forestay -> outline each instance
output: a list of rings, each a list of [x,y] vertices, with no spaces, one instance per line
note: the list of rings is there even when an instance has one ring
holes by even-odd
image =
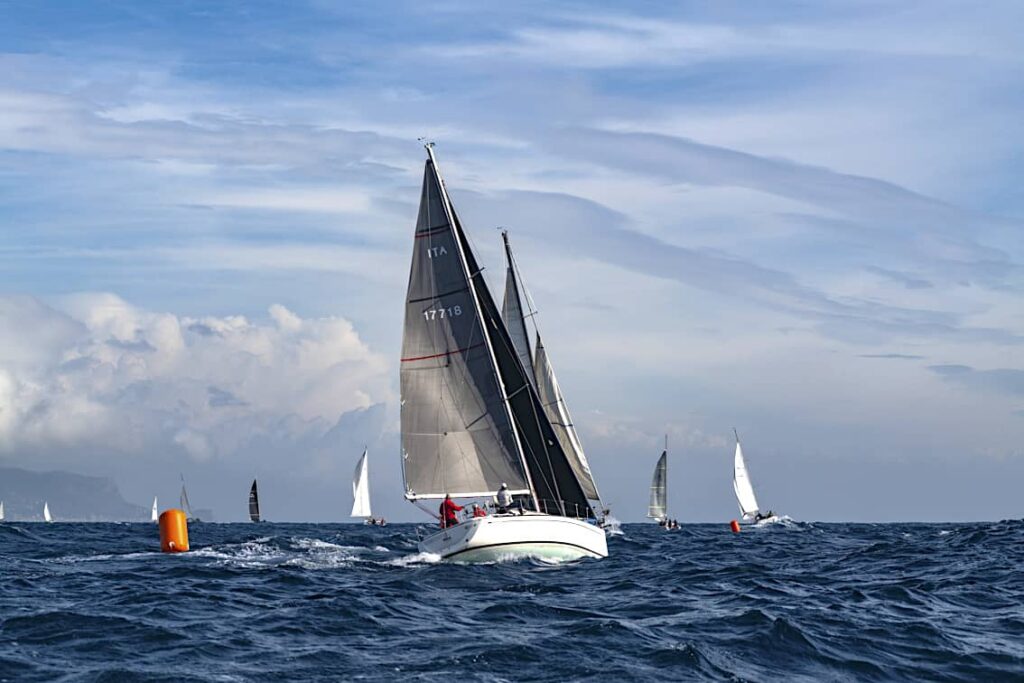
[[[737,439],[734,461],[734,471],[733,484],[738,503],[743,517],[752,517],[758,512],[759,508],[742,452],[741,445]]]
[[[667,449],[661,455],[656,465],[652,479],[649,506],[647,517],[662,520],[667,517]]]
[[[350,517],[372,517],[370,498],[368,472],[368,453],[365,449],[355,469],[352,485],[353,497],[353,504]]]
[[[430,158],[426,164],[407,294],[400,375],[401,391],[401,422],[404,478],[407,498],[484,495],[497,490],[503,481],[515,493],[528,493],[530,489],[523,462],[519,456],[511,416],[504,400],[470,282],[468,265],[463,259],[434,164]]]

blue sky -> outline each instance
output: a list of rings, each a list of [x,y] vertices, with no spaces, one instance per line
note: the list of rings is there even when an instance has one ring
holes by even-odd
[[[348,479],[364,443],[371,444],[375,503],[389,515],[415,518],[400,498],[397,428],[397,368],[402,306],[423,156],[417,137],[433,138],[455,200],[495,289],[502,283],[498,226],[508,227],[548,345],[598,480],[620,518],[638,519],[663,435],[670,434],[672,511],[685,520],[723,520],[736,515],[730,487],[731,427],[744,434],[752,474],[766,504],[802,519],[967,519],[1021,516],[1015,483],[1024,475],[1024,364],[1022,137],[1024,9],[1017,3],[688,3],[470,5],[465,3],[3,3],[0,45],[0,457],[6,464],[114,474],[128,499],[173,498],[179,470],[189,477],[195,503],[240,520],[248,476],[262,476],[264,501],[279,519],[340,519],[349,505]]]

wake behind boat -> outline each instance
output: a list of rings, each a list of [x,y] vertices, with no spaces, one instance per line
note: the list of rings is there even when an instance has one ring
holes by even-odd
[[[761,512],[755,495],[743,454],[738,432],[734,429],[736,437],[736,446],[734,458],[734,469],[733,484],[735,493],[741,513],[743,522],[759,525],[764,525],[779,521],[779,517],[772,511]]]
[[[607,541],[587,494],[597,494],[585,460],[568,454],[552,422],[571,428],[569,419],[552,420],[539,395],[528,346],[516,345],[512,338],[527,339],[517,288],[512,291],[518,312],[512,334],[497,309],[438,170],[433,145],[429,143],[408,288],[401,365],[401,419],[403,475],[407,500],[486,499],[501,493],[506,497],[490,516],[479,506],[473,519],[459,523],[454,513],[463,507],[447,500],[442,505],[442,529],[421,540],[419,550],[462,561],[490,561],[505,557],[537,556],[555,559],[607,556]],[[510,281],[515,288],[515,270],[510,268]],[[506,294],[506,314],[512,304]]]

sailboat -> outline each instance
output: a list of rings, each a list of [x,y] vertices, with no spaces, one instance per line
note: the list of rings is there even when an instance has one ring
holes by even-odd
[[[733,486],[742,517],[743,522],[762,524],[770,523],[778,520],[777,516],[770,510],[765,513],[761,512],[755,495],[743,454],[738,432],[734,429],[734,433],[736,437],[736,446],[734,458]]]
[[[0,502],[0,521],[4,521],[5,519],[4,507],[4,503],[1,499]]]
[[[251,522],[261,522],[258,493],[257,482],[258,480],[254,479],[250,489],[248,502],[249,516]]]
[[[155,495],[152,505],[151,512],[151,522],[157,522],[159,517],[158,512],[158,500]]]
[[[460,561],[491,561],[503,557],[537,556],[555,559],[607,556],[607,542],[583,484],[552,425],[531,375],[491,295],[438,169],[433,144],[429,142],[407,294],[401,365],[401,424],[403,476],[406,499],[415,503],[420,500],[490,498],[502,487],[514,497],[519,511],[475,517],[427,536],[418,544],[421,551]]]
[[[188,522],[199,522],[202,521],[195,516],[191,507],[183,477],[181,474],[182,487],[179,499],[180,507],[186,514],[186,518]]]
[[[652,479],[647,517],[657,520],[659,524],[667,530],[677,529],[678,525],[674,520],[670,520],[667,515],[667,436],[665,447],[655,467]]]
[[[54,522],[48,506],[48,502],[44,502],[43,516],[45,522]]]
[[[353,502],[350,517],[363,518],[366,524],[377,525],[385,525],[384,519],[377,520],[372,517],[370,498],[368,472],[368,452],[365,448],[355,470],[352,484]]]

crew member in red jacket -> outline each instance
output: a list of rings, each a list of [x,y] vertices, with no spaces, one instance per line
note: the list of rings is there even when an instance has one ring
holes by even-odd
[[[463,510],[463,507],[458,505],[450,499],[450,495],[446,494],[445,498],[442,502],[439,509],[441,520],[441,527],[446,528],[455,526],[459,523],[455,512]]]

